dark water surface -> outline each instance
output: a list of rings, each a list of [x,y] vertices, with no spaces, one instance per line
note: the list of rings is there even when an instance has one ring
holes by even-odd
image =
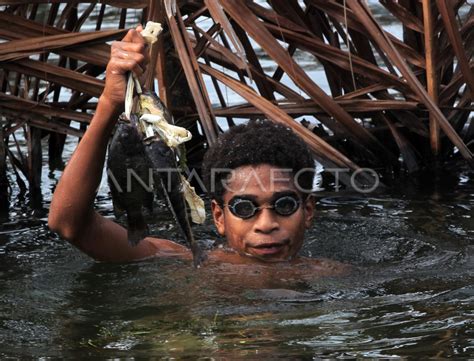
[[[474,173],[467,171],[456,173],[447,170],[440,180],[406,181],[398,189],[368,195],[328,192],[319,194],[314,227],[308,234],[302,254],[316,258],[326,257],[355,265],[348,276],[298,278],[282,265],[256,268],[222,264],[195,270],[187,262],[155,259],[137,263],[117,265],[96,263],[48,230],[46,217],[52,190],[61,173],[43,174],[45,210],[35,212],[28,205],[28,198],[19,197],[17,189],[13,189],[11,211],[7,220],[0,224],[0,358],[96,358],[100,359],[152,357],[186,359],[257,359],[292,359],[376,357],[387,358],[409,357],[415,359],[433,357],[474,358]],[[162,238],[181,239],[169,215],[164,211],[159,215],[165,222],[153,230]],[[102,214],[112,217],[112,208],[106,184],[99,191],[97,206]],[[212,244],[217,238],[213,227],[208,224],[195,230],[200,240]],[[391,16],[384,23],[380,5],[374,10],[379,21],[396,35],[402,34]],[[319,66],[311,76],[317,77],[322,72]],[[114,28],[119,15],[109,20]],[[69,139],[68,152],[75,148]],[[15,184],[14,175],[9,173],[11,184]],[[323,79],[317,83],[324,88]]]
[[[398,190],[366,195],[329,192],[319,194],[314,229],[308,233],[303,254],[314,257],[327,257],[356,265],[349,276],[321,277],[316,273],[304,279],[295,277],[283,264],[257,268],[222,264],[195,270],[187,262],[154,259],[137,263],[117,265],[96,263],[50,232],[46,223],[46,212],[33,212],[25,200],[15,196],[9,221],[3,223],[0,230],[0,358],[13,357],[85,357],[116,358],[152,356],[182,358],[292,358],[309,359],[316,357],[466,357],[474,355],[473,219],[474,195],[474,179],[472,171],[448,176],[449,184],[428,182],[417,185],[408,181]],[[161,236],[176,239],[180,238],[168,214],[163,211],[164,224],[154,230]],[[99,194],[98,207],[103,214],[113,216],[105,185]],[[211,244],[216,238],[214,227],[207,225],[196,229],[199,238]],[[60,172],[44,176],[46,207]]]

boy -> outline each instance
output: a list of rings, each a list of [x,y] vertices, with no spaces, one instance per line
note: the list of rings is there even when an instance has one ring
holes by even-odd
[[[308,192],[311,188],[313,175],[308,169],[313,167],[313,160],[307,147],[297,136],[283,126],[265,122],[252,122],[248,125],[235,127],[220,137],[215,147],[211,148],[206,155],[203,166],[205,179],[212,198],[211,206],[213,219],[219,233],[226,237],[228,245],[233,251],[214,250],[208,253],[208,260],[247,263],[266,261],[288,261],[295,257],[302,246],[305,230],[311,226],[315,204]],[[77,148],[57,185],[50,208],[49,221],[50,228],[96,260],[121,262],[143,259],[153,256],[191,258],[191,253],[187,248],[169,240],[147,237],[134,247],[129,246],[126,229],[94,211],[95,193],[100,181],[104,163],[108,139],[123,106],[126,84],[126,73],[131,70],[138,76],[142,75],[148,61],[144,43],[139,27],[135,30],[130,30],[122,41],[113,43],[107,70],[106,84],[91,124]]]

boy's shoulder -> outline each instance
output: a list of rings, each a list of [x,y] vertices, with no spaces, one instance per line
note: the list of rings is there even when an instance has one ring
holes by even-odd
[[[316,259],[305,257],[296,257],[295,259],[287,261],[263,261],[250,256],[242,255],[232,249],[224,248],[218,248],[209,252],[207,262],[210,265],[214,264],[245,265],[250,269],[254,269],[264,273],[269,272],[280,276],[285,274],[295,276],[299,275],[322,276],[341,275],[349,273],[352,267],[351,265],[343,263],[333,260],[324,258]]]
[[[207,252],[207,258],[202,267],[219,265],[232,266],[247,266],[249,270],[265,273],[272,272],[277,277],[285,275],[295,277],[302,277],[302,278],[322,276],[332,276],[348,274],[353,266],[337,261],[324,258],[315,259],[306,257],[298,257],[290,261],[274,262],[267,262],[248,256],[242,255],[232,249],[226,248],[217,248]],[[171,240],[148,237],[145,240],[152,243],[156,249],[155,257],[175,257],[185,260],[192,260],[192,253],[188,248]]]

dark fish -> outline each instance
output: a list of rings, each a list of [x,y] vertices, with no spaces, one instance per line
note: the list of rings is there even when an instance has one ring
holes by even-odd
[[[116,215],[116,216],[125,211],[127,216],[128,226],[128,239],[131,245],[137,245],[139,241],[148,235],[148,228],[143,215],[143,206],[147,207],[151,212],[153,201],[153,194],[149,180],[150,163],[145,153],[144,145],[142,141],[143,137],[138,131],[134,124],[119,123],[109,146],[109,152],[107,164],[109,185]]]
[[[144,126],[138,121],[138,117],[146,113],[161,116],[168,124],[172,124],[171,115],[161,101],[154,93],[148,91],[139,95],[138,112],[130,114],[130,124],[120,123],[113,138],[109,150],[108,168],[123,192],[119,191],[109,175],[109,182],[114,206],[125,210],[127,214],[129,243],[135,245],[148,234],[148,229],[142,213],[143,206],[150,208],[153,201],[153,193],[147,188],[151,170],[153,189],[157,196],[164,195],[167,205],[174,217],[193,254],[194,265],[198,267],[205,258],[192,232],[190,218],[183,192],[183,185],[176,161],[177,157],[174,149],[166,144],[160,136],[146,137]],[[140,184],[137,178],[146,184]],[[174,130],[170,127],[170,133]]]
[[[145,151],[152,166],[154,183],[158,192],[160,191],[156,185],[160,185],[161,190],[165,197],[169,209],[173,215],[176,222],[191,249],[193,256],[194,265],[198,267],[205,258],[194,236],[191,228],[191,224],[183,191],[183,186],[181,181],[181,177],[177,168],[176,160],[176,156],[173,150],[165,144],[163,140],[158,139],[145,144]]]
[[[183,190],[184,189],[176,161],[177,157],[176,150],[166,144],[165,140],[157,136],[152,139],[145,140],[145,151],[152,166],[155,184],[159,183],[164,194],[168,206],[175,219],[193,254],[194,266],[199,266],[205,257],[194,236],[191,227],[191,221]],[[155,93],[148,91],[144,91],[139,97],[140,114],[148,113],[161,116],[168,124],[173,124],[172,116],[166,107]],[[183,137],[187,136],[178,130],[178,134],[168,134],[177,137]],[[178,129],[169,129],[170,133]]]

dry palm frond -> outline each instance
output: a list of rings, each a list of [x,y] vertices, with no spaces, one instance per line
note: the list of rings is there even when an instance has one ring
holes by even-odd
[[[463,77],[469,87],[471,94],[471,99],[474,103],[474,74],[470,68],[469,62],[469,58],[464,49],[462,38],[458,29],[453,8],[444,0],[437,0],[437,4],[453,49],[458,60]]]
[[[133,8],[140,9],[145,7],[150,3],[146,0],[101,0],[100,3],[101,3],[121,8]],[[30,1],[26,0],[0,0],[0,5],[18,5],[41,4],[47,4],[68,3],[70,0],[34,0]],[[89,1],[79,1],[82,3],[97,3],[97,0],[91,0]]]
[[[459,136],[455,131],[437,106],[429,96],[424,88],[396,50],[390,40],[382,29],[373,18],[368,8],[356,0],[347,0],[352,9],[366,26],[374,40],[387,54],[403,75],[406,81],[437,120],[440,126],[448,137],[454,144],[469,163],[474,167],[474,159],[472,154]]]
[[[168,23],[173,39],[176,44],[176,50],[181,61],[192,94],[207,138],[211,144],[215,141],[217,136],[215,124],[210,106],[210,102],[203,87],[203,81],[200,75],[196,60],[194,56],[189,38],[182,22],[176,21],[176,17],[181,18],[175,11],[176,7],[176,0],[165,0],[165,6]]]
[[[236,91],[257,108],[261,110],[268,118],[276,122],[280,122],[290,127],[308,143],[314,153],[321,159],[327,158],[335,164],[341,167],[348,167],[353,170],[360,168],[352,162],[350,160],[321,139],[309,131],[300,124],[293,121],[294,120],[279,108],[264,98],[258,98],[252,89],[233,79],[203,64],[200,64],[201,68],[209,74],[216,78]]]
[[[399,23],[404,39],[386,30],[364,1],[356,0],[273,0],[266,5],[246,0],[143,1],[68,1],[62,0],[0,1],[0,112],[5,147],[15,146],[16,154],[5,152],[15,171],[37,187],[40,154],[39,139],[50,131],[50,158],[60,158],[66,136],[81,136],[86,128],[104,84],[103,78],[110,51],[110,41],[123,37],[125,25],[147,20],[159,21],[166,28],[151,51],[152,58],[146,77],[146,86],[152,89],[157,78],[160,96],[171,110],[180,125],[186,125],[194,135],[187,147],[189,160],[197,166],[207,146],[214,143],[223,124],[233,126],[238,120],[266,117],[289,126],[307,142],[318,160],[327,165],[357,170],[361,166],[413,172],[430,164],[432,158],[449,159],[459,152],[469,163],[473,163],[472,152],[467,146],[474,138],[472,111],[474,88],[474,8],[466,1],[379,0],[377,5]],[[26,134],[27,146],[24,150],[15,139],[18,132]],[[79,122],[82,129],[75,129],[71,121]]]

